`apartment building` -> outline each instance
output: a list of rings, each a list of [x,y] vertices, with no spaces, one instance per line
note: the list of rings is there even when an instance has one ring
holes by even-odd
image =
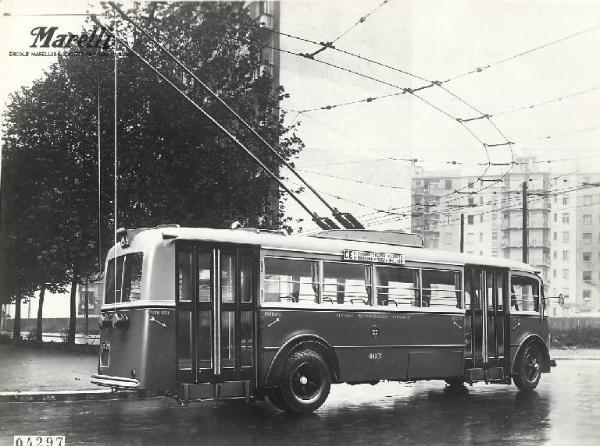
[[[552,250],[551,275],[548,282],[550,294],[556,296],[562,294],[565,303],[563,307],[571,312],[581,312],[600,311],[600,186],[600,173],[577,174],[558,175],[552,179],[551,217],[552,237]]]
[[[517,165],[498,183],[484,184],[474,176],[463,176],[458,173],[416,171],[412,183],[412,231],[421,234],[424,238],[426,247],[459,252],[461,236],[460,215],[464,214],[464,252],[477,255],[485,255],[523,260],[523,185],[526,184],[528,239],[528,262],[539,270],[545,282],[547,296],[563,296],[562,305],[558,305],[558,300],[552,300],[551,313],[558,314],[600,311],[600,188],[593,188],[594,184],[600,183],[600,174],[572,174],[550,173],[532,158],[516,159]]]

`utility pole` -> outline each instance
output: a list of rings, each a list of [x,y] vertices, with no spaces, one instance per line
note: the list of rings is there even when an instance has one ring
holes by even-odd
[[[523,181],[522,186],[522,228],[522,244],[523,242],[522,251],[522,260],[524,263],[528,263],[528,218],[527,185],[527,181]]]
[[[463,253],[464,251],[464,213],[461,213],[460,220],[460,252]]]

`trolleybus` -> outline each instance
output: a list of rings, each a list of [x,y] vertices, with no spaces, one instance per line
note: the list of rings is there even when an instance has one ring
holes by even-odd
[[[330,230],[314,236],[291,236],[252,229],[181,228],[174,226],[118,231],[119,242],[109,251],[105,265],[104,298],[99,321],[101,332],[98,373],[92,376],[92,383],[117,389],[144,389],[172,394],[183,401],[237,398],[268,399],[279,409],[300,413],[311,413],[325,402],[332,383],[376,383],[381,380],[404,381],[441,379],[452,385],[478,382],[511,384],[511,380],[521,390],[535,389],[542,373],[550,371],[549,336],[542,280],[531,266],[516,261],[425,249],[420,236],[392,231]]]

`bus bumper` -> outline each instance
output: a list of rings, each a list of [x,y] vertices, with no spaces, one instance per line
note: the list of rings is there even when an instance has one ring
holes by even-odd
[[[556,361],[557,360],[551,359],[550,362],[550,367],[555,367],[557,366]]]
[[[140,386],[140,382],[136,379],[114,376],[95,374],[90,379],[91,383],[101,386],[109,387],[119,389],[125,389],[129,390],[138,389]]]

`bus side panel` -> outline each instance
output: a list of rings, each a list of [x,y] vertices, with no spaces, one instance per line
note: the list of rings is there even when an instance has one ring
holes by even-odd
[[[531,335],[537,335],[543,340],[546,345],[546,348],[549,348],[549,336],[548,321],[546,317],[543,321],[538,314],[510,314],[510,359],[511,369],[516,359],[517,350],[525,338]]]
[[[127,316],[129,322],[127,326],[116,328],[112,327],[104,328],[101,332],[101,357],[99,368],[99,373],[103,375],[137,379],[140,383],[140,389],[155,390],[175,390],[175,332],[174,309],[128,309],[116,311]],[[111,317],[115,311],[103,311]],[[109,355],[102,351],[107,346],[110,351]]]
[[[463,375],[464,316],[432,313],[369,312],[324,310],[264,309],[260,311],[262,374],[264,379],[276,351],[290,339],[303,335],[316,335],[333,347],[338,359],[340,370],[340,381],[355,382],[389,379],[425,378],[459,376]]]

